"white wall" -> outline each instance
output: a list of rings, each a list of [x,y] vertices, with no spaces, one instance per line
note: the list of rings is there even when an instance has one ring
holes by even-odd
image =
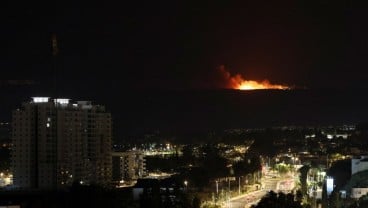
[[[364,195],[366,195],[368,192],[368,188],[352,188],[351,193],[351,198],[353,198],[357,199]]]
[[[352,175],[359,172],[366,170],[368,170],[368,161],[361,161],[361,160],[367,157],[363,155],[361,159],[352,159],[351,164],[351,171],[352,171],[351,173]]]

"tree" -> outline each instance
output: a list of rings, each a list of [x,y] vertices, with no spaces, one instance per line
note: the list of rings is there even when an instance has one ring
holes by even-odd
[[[184,164],[188,164],[189,162],[189,164],[194,162],[193,150],[193,146],[191,145],[185,145],[182,149],[183,156],[182,157]]]
[[[201,200],[197,197],[199,196],[195,196],[193,199],[192,206],[194,208],[200,208],[201,206]]]
[[[343,202],[338,191],[333,191],[330,198],[330,207],[339,208],[341,208],[343,206]]]
[[[337,189],[341,187],[345,184],[345,182],[349,180],[351,176],[351,160],[349,159],[345,159],[347,160],[339,160],[333,163],[329,170],[328,171],[328,175],[333,177],[334,178],[334,182],[336,185],[336,187]]]
[[[296,196],[295,197],[296,201],[301,202],[302,202],[303,198],[303,194],[301,190],[300,189],[296,191]]]
[[[273,208],[277,207],[284,208],[301,208],[303,207],[299,201],[295,201],[294,199],[294,195],[290,193],[289,194],[285,194],[281,192],[279,193],[278,194],[272,191],[271,191],[264,197],[263,197],[257,205],[253,205],[252,208]]]
[[[310,168],[310,166],[306,165],[305,165],[299,169],[300,174],[301,190],[302,195],[305,196],[307,193],[307,188],[308,190],[307,183],[307,175]]]
[[[249,164],[248,166],[247,161],[243,160],[243,161],[236,162],[233,166],[234,174],[236,176],[242,176],[247,174],[250,173],[249,168]]]
[[[204,169],[208,170],[208,171],[210,178],[215,178],[228,176],[229,172],[229,169],[225,166],[227,166],[227,160],[219,155],[219,151],[214,145],[208,144],[203,148],[203,154],[204,152],[205,156],[202,161],[202,165]]]

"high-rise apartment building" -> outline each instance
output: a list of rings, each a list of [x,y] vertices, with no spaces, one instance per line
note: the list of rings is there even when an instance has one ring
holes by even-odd
[[[110,184],[111,180],[112,159],[111,154],[112,125],[111,114],[105,111],[105,106],[92,105],[90,101],[79,101],[76,103],[71,103],[69,99],[51,99],[47,97],[35,97],[29,102],[23,103],[22,108],[13,111],[12,128],[13,149],[12,154],[13,183],[15,187],[24,188],[34,188],[49,189],[60,188],[68,186],[75,182],[83,184],[96,184],[105,185]]]

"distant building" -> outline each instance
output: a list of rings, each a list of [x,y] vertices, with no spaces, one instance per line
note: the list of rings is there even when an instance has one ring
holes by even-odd
[[[159,195],[161,200],[164,201],[164,198],[168,198],[173,199],[178,199],[177,195],[179,190],[184,190],[184,184],[183,182],[173,178],[167,178],[163,179],[138,179],[137,182],[132,189],[133,198],[134,200],[138,200],[142,198],[146,198],[148,195],[148,198]],[[176,189],[176,194],[175,192]]]
[[[145,176],[146,176],[146,171],[145,160],[143,152],[137,151],[129,151],[127,152],[116,152],[112,153],[113,159],[113,180],[115,181],[119,181],[123,180],[127,181],[132,180],[136,180]]]
[[[90,101],[79,101],[76,103],[71,103],[69,99],[51,99],[47,97],[35,97],[29,102],[23,103],[22,108],[13,111],[12,120],[12,134],[13,146],[12,156],[13,182],[15,187],[22,188],[31,188],[50,189],[59,188],[70,185],[74,182],[78,182],[82,184],[109,184],[111,180],[111,170],[112,166],[111,155],[112,123],[110,113],[106,112],[104,106],[92,105]]]
[[[351,174],[353,175],[359,172],[363,171],[368,170],[368,157],[366,156],[362,156],[359,158],[353,158],[351,161]]]
[[[3,147],[7,146],[10,142],[11,141],[11,137],[10,134],[11,136],[10,124],[7,122],[0,122],[0,145]]]
[[[0,150],[1,154],[0,159],[0,172],[7,173],[11,173],[9,172],[10,164],[10,152],[12,144],[11,143],[11,132],[10,123],[6,122],[0,122]],[[0,176],[0,185],[1,187],[1,182],[2,176]]]
[[[368,188],[352,188],[351,191],[351,198],[358,199],[362,196],[366,195],[368,192]]]

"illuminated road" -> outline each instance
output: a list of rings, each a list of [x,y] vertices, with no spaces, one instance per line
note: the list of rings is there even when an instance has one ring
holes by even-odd
[[[239,208],[247,208],[254,204],[257,204],[261,198],[265,195],[271,190],[275,192],[282,191],[288,191],[294,188],[294,186],[293,179],[277,178],[269,178],[263,180],[264,186],[265,184],[264,189],[256,191],[236,197],[235,197],[230,200],[230,204],[225,205],[224,207]]]

